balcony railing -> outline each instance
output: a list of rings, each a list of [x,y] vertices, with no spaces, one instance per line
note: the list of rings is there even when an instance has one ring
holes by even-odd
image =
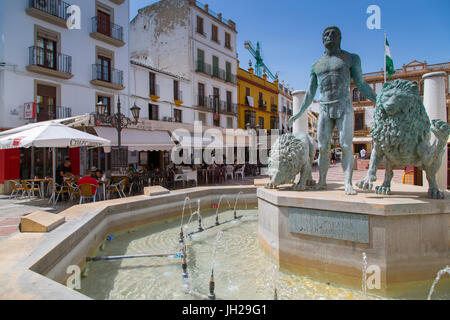
[[[271,104],[271,112],[278,112],[278,106],[275,104]]]
[[[229,73],[228,73],[224,70],[219,68],[215,68],[210,64],[198,60],[195,62],[196,68],[196,72],[200,72],[206,74],[210,76],[215,77],[230,83],[237,84],[237,78],[235,74]]]
[[[62,54],[49,51],[43,48],[33,46],[29,48],[29,65],[33,65],[50,69],[60,72],[71,74],[72,64],[72,57],[67,55]]]
[[[282,110],[283,113],[287,113],[287,108],[288,107],[284,106],[283,105]]]
[[[94,80],[98,80],[108,82],[117,85],[123,86],[123,71],[114,69],[112,68],[107,68],[99,64],[93,64],[92,67],[92,79]]]
[[[237,114],[237,104],[226,101],[222,101],[221,111],[222,113]]]
[[[58,119],[62,119],[72,117],[72,115],[71,108],[67,107],[41,104],[37,103],[39,104],[36,104],[36,109],[37,121],[54,120]]]
[[[263,110],[266,110],[267,109],[265,103],[266,102],[262,100],[258,100],[258,107]]]
[[[69,19],[69,15],[67,12],[67,8],[71,5],[61,0],[29,0],[29,8],[33,8],[62,19],[67,20]]]
[[[100,19],[97,16],[92,18],[92,32],[97,32],[117,40],[123,41],[123,27],[113,23],[106,20]]]

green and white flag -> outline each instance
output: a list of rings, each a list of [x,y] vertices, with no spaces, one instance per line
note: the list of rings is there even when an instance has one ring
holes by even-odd
[[[395,73],[395,70],[391,54],[391,52],[388,40],[386,37],[385,50],[385,57],[386,71],[388,75],[388,79],[389,78]]]

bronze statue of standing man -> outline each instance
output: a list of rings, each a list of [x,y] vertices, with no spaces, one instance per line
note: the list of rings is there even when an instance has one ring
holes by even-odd
[[[342,151],[342,165],[345,175],[345,193],[351,195],[357,194],[352,185],[352,177],[354,164],[353,153],[354,113],[350,92],[350,83],[352,78],[357,87],[365,97],[374,102],[376,101],[376,95],[372,88],[363,80],[360,59],[358,55],[349,53],[340,49],[341,39],[341,32],[336,26],[326,27],[323,33],[323,43],[325,47],[325,54],[311,67],[310,82],[309,88],[299,112],[289,119],[290,125],[305,112],[312,102],[318,87],[320,91],[320,106],[318,130],[319,162],[319,182],[314,188],[321,190],[326,189],[326,179],[330,161],[329,155],[331,134],[336,126],[339,131],[340,144]]]

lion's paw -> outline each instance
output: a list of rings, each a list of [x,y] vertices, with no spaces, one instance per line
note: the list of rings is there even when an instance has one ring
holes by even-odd
[[[293,190],[298,191],[304,191],[306,190],[306,186],[298,183],[293,185]]]
[[[428,194],[429,198],[434,199],[444,199],[446,195],[437,188],[430,188],[428,192]]]
[[[375,180],[372,178],[374,177],[367,177],[362,180],[357,182],[356,185],[359,188],[363,190],[372,190],[373,186],[373,181],[377,181],[376,180],[376,177]]]
[[[307,186],[311,187],[312,186],[316,185],[316,181],[314,180],[307,180],[306,185]]]
[[[383,195],[390,195],[391,193],[391,188],[387,186],[377,186],[375,189],[376,194]]]
[[[358,193],[353,189],[352,185],[349,184],[345,186],[345,193],[348,195],[355,195]]]

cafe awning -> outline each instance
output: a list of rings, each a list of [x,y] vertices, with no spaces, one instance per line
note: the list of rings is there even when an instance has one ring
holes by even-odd
[[[128,151],[171,151],[175,144],[166,131],[149,131],[134,129],[123,129],[121,133],[121,145],[128,147]],[[102,137],[111,141],[112,146],[118,146],[118,134],[116,129],[111,127],[94,127],[95,130],[98,136]]]

